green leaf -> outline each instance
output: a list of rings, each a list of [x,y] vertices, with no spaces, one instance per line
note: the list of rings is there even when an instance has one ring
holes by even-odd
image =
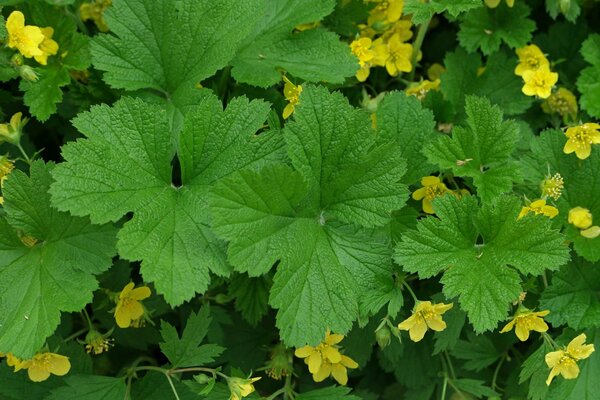
[[[521,2],[517,2],[513,7],[509,7],[502,2],[499,7],[492,9],[485,7],[475,9],[462,16],[458,37],[460,44],[470,52],[480,49],[486,55],[497,52],[503,42],[512,48],[518,48],[522,47],[531,41],[532,33],[535,29],[536,25],[533,21],[527,18],[531,9]]]
[[[112,6],[107,9],[104,15],[112,34],[101,34],[95,37],[91,46],[93,61],[96,68],[105,72],[104,79],[111,87],[130,91],[149,89],[158,95],[167,106],[169,113],[180,119],[185,108],[201,96],[201,92],[194,89],[195,85],[225,66],[234,57],[236,50],[242,41],[252,30],[256,22],[256,13],[263,9],[264,0],[213,0],[209,1],[185,0],[175,2],[171,0],[114,0]]]
[[[548,13],[553,19],[557,19],[558,15],[561,14],[571,23],[575,23],[581,11],[581,0],[546,0],[546,9]],[[566,8],[561,8],[561,4],[567,4]]]
[[[503,355],[502,351],[498,350],[490,338],[483,335],[475,335],[469,332],[468,340],[459,340],[452,350],[452,355],[457,358],[465,361],[463,367],[468,370],[479,372],[492,365],[500,359]]]
[[[506,318],[510,303],[516,299],[521,291],[521,280],[519,273],[537,275],[542,274],[545,269],[555,270],[569,260],[568,248],[564,245],[564,237],[556,231],[550,229],[550,220],[542,216],[530,216],[516,220],[521,207],[520,201],[513,197],[501,196],[478,208],[476,200],[471,196],[466,196],[461,199],[448,195],[434,200],[434,209],[437,215],[420,220],[416,230],[405,232],[397,246],[395,259],[406,271],[416,273],[423,279],[433,276],[443,271],[442,282],[446,296],[450,298],[458,297],[462,309],[466,311],[470,321],[478,333],[495,328],[498,321]]]
[[[254,30],[244,41],[231,63],[233,77],[239,82],[265,87],[278,83],[281,79],[281,69],[298,78],[313,82],[324,81],[330,83],[343,83],[344,78],[354,75],[358,67],[358,62],[351,52],[348,45],[340,41],[336,34],[326,31],[323,27],[299,32],[292,32],[295,27],[301,24],[318,21],[332,12],[335,4],[335,0],[305,0],[300,2],[293,0],[272,0],[261,13],[253,17],[259,20]]]
[[[116,399],[121,399],[126,397],[126,390],[125,378],[117,378],[105,376],[83,375],[66,377],[67,386],[63,386],[53,390],[49,396],[44,400],[93,400]]]
[[[394,144],[381,144],[371,130],[368,115],[351,107],[340,93],[329,94],[326,89],[309,86],[303,92],[295,112],[295,121],[287,124],[284,133],[288,146],[288,152],[295,170],[284,164],[268,166],[259,171],[240,171],[222,180],[215,186],[210,201],[214,230],[229,242],[228,257],[237,270],[255,277],[265,273],[280,259],[270,297],[270,305],[279,309],[277,323],[282,339],[292,347],[321,341],[327,328],[340,333],[347,333],[358,316],[358,303],[364,293],[382,286],[381,282],[392,279],[388,237],[382,231],[368,229],[389,222],[392,210],[401,208],[407,195],[405,186],[398,183],[404,171],[404,164]],[[368,307],[362,312],[376,312]]]
[[[600,270],[592,264],[576,258],[573,263],[567,265],[552,276],[551,284],[544,291],[540,300],[540,309],[547,309],[552,311],[545,319],[555,326],[567,324],[571,328],[578,330],[595,327],[600,327]]]
[[[404,11],[405,14],[412,14],[411,20],[415,25],[424,23],[437,13],[442,13],[446,11],[453,17],[457,17],[459,14],[482,6],[481,2],[477,0],[433,0],[426,2],[418,0],[406,0]]]
[[[2,12],[2,6],[0,6],[0,40],[5,40],[7,36],[6,23],[5,19],[1,12]]]
[[[207,289],[210,280],[209,271],[222,276],[229,274],[230,268],[225,259],[225,244],[215,237],[208,225],[206,198],[208,188],[215,180],[240,168],[258,166],[272,159],[280,159],[281,138],[275,133],[254,134],[262,125],[269,110],[268,104],[243,98],[232,99],[225,111],[218,99],[212,95],[206,97],[187,117],[178,141],[177,155],[181,165],[181,187],[172,183],[174,153],[167,113],[160,106],[147,104],[138,99],[124,98],[111,107],[104,105],[92,107],[91,111],[81,114],[74,120],[74,126],[88,138],[67,144],[62,149],[65,161],[53,171],[57,181],[51,189],[54,204],[61,210],[67,210],[76,215],[88,215],[96,222],[117,221],[129,212],[133,212],[133,217],[124,224],[118,235],[118,249],[121,257],[130,261],[142,260],[141,272],[145,280],[154,282],[157,290],[172,305],[178,305]]]
[[[519,138],[519,126],[513,121],[504,121],[502,112],[498,106],[494,106],[485,98],[467,97],[465,107],[467,116],[466,127],[453,127],[452,136],[442,135],[437,140],[427,144],[423,150],[430,162],[438,164],[442,169],[451,169],[455,175],[472,178],[477,189],[477,193],[485,203],[502,193],[511,191],[513,183],[521,180],[518,165],[509,158],[515,147]]]
[[[56,110],[56,105],[62,101],[63,95],[61,88],[70,83],[70,76],[67,70],[63,68],[58,64],[50,64],[45,68],[35,69],[39,76],[38,80],[33,82],[24,80],[21,80],[19,87],[24,93],[24,102],[29,108],[30,113],[42,122],[46,121]]]
[[[567,138],[561,130],[546,130],[540,136],[533,139],[531,143],[531,154],[523,158],[523,167],[526,171],[530,182],[535,185],[539,185],[548,174],[553,175],[558,172],[564,178],[564,187],[562,196],[555,202],[560,212],[556,219],[564,224],[566,238],[571,241],[577,254],[592,262],[600,260],[600,238],[590,239],[581,236],[579,229],[568,223],[568,213],[571,208],[580,207],[589,209],[593,216],[600,215],[600,197],[596,195],[600,192],[600,151],[593,149],[590,156],[585,160],[580,160],[573,154],[564,154],[563,148]]]
[[[540,347],[535,351],[523,362],[519,376],[519,385],[529,380],[528,398],[532,400],[545,400],[548,390],[548,386],[545,382],[548,376],[549,370],[540,366],[545,366],[545,355],[554,350],[550,345],[543,341]]]
[[[301,393],[296,396],[296,400],[319,400],[323,399],[334,400],[359,400],[360,398],[354,395],[350,394],[352,389],[342,386],[332,386],[328,387],[322,388]]]
[[[580,372],[576,380],[568,380],[555,378],[555,382],[550,387],[548,395],[545,399],[550,400],[592,400],[600,390],[600,381],[597,376],[600,376],[600,354],[597,350],[588,358],[577,363],[580,368]],[[596,349],[600,348],[600,330],[589,331],[587,335],[587,343],[593,343]]]
[[[439,354],[444,351],[453,349],[457,343],[459,339],[466,320],[466,315],[459,307],[454,307],[444,314],[444,320],[447,324],[447,328],[440,332],[436,332],[434,337],[435,341],[433,355]]]
[[[40,382],[33,382],[29,379],[26,370],[19,373],[14,373],[14,367],[10,367],[4,362],[0,362],[0,381],[3,383],[0,386],[0,395],[3,400],[21,400],[29,398],[32,399],[43,399],[48,396],[51,390],[62,384],[62,378],[48,380]]]
[[[587,40],[582,44],[581,53],[586,61],[592,65],[582,70],[580,75],[577,80],[577,89],[581,92],[580,103],[581,107],[594,117],[600,118],[600,52],[598,48],[600,45],[600,35],[595,34],[589,36]]]
[[[600,64],[600,34],[591,34],[583,43],[581,49],[581,53],[586,61],[591,64],[596,65]]]
[[[458,379],[452,380],[455,386],[462,391],[475,396],[478,398],[488,397],[488,398],[492,397],[499,396],[499,394],[489,387],[485,385],[485,381],[470,379],[466,379]]]
[[[251,278],[243,274],[239,274],[231,279],[228,285],[228,290],[229,296],[235,297],[235,307],[250,324],[256,325],[268,311],[268,300],[271,283],[269,278],[265,276]]]
[[[435,166],[429,163],[426,158],[421,152],[422,147],[435,138],[435,122],[431,111],[422,107],[421,102],[412,96],[408,96],[403,92],[393,92],[386,95],[378,107],[376,117],[378,134],[384,139],[396,141],[400,146],[401,156],[407,160],[407,171],[402,181],[410,185],[416,183],[423,177],[435,171]]]
[[[0,304],[0,352],[10,352],[21,358],[31,358],[41,347],[59,324],[61,311],[70,312],[78,311],[92,300],[92,293],[99,285],[94,276],[108,269],[115,254],[115,229],[111,226],[95,226],[90,224],[88,219],[74,217],[51,208],[48,190],[52,180],[49,172],[54,166],[38,161],[31,165],[30,177],[20,171],[12,172],[3,187],[6,216],[0,218],[0,290],[2,297]],[[28,246],[19,238],[25,236],[36,239],[36,244]]]
[[[186,325],[180,338],[175,328],[166,321],[161,321],[161,335],[163,340],[160,344],[161,351],[165,354],[171,363],[173,368],[189,367],[203,365],[211,363],[225,350],[223,347],[213,344],[209,344],[199,345],[205,338],[212,320],[210,316],[210,311],[208,307],[204,307],[197,313],[192,312],[187,319]]]
[[[444,73],[441,85],[441,90],[445,97],[459,110],[464,107],[465,99],[467,95],[485,96],[493,104],[499,105],[505,114],[510,115],[520,114],[527,110],[532,103],[532,99],[521,92],[522,80],[514,74],[515,60],[501,51],[488,57],[484,72],[480,76],[477,71],[481,64],[479,55],[466,53],[461,47],[455,51],[447,54],[443,62],[448,70]]]

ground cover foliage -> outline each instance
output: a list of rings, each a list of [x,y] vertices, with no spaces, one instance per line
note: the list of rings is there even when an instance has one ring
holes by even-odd
[[[600,400],[600,223],[600,1],[585,0],[0,0],[0,399],[214,399],[355,400],[502,399]]]

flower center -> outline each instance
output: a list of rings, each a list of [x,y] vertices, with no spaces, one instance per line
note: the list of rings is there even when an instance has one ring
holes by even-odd
[[[429,200],[431,200],[442,195],[446,192],[445,188],[439,185],[434,185],[436,186],[428,186],[426,189],[425,193],[425,197]]]

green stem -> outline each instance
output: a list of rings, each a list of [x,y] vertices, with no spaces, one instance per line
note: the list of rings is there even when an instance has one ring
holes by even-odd
[[[492,390],[496,390],[497,388],[497,384],[496,384],[500,369],[506,359],[507,355],[506,353],[503,355],[495,369],[492,380],[491,386]]]
[[[560,347],[550,336],[550,335],[545,332],[541,332],[541,335],[546,342],[552,347],[555,349],[559,349]]]
[[[416,305],[419,301],[417,297],[411,288],[405,280],[404,281],[403,279],[402,284],[408,291],[412,297]]]
[[[445,400],[446,398],[447,389],[448,383],[448,378],[446,377],[444,377],[444,380],[442,388],[441,400]]]
[[[416,71],[416,62],[428,28],[431,21],[431,17],[419,26],[417,36],[413,45],[413,52],[411,61],[412,69],[409,75],[408,81],[413,81]]]
[[[89,330],[88,328],[84,328],[82,329],[81,329],[72,334],[63,340],[65,343],[70,341],[76,338]]]
[[[17,144],[16,142],[16,146],[20,151],[26,162],[30,167],[32,163],[32,160],[27,154],[21,145],[19,141]]]
[[[286,389],[287,388],[283,387],[276,391],[268,397],[267,398],[266,400],[272,400],[276,399],[278,395],[284,394],[285,397]]]
[[[176,400],[180,400],[178,393],[174,385],[173,381],[171,377],[168,373],[166,373],[164,374],[168,381],[171,387],[171,388]]]
[[[543,285],[544,283],[544,288],[548,288],[548,282],[545,270],[542,275],[541,274]]]
[[[445,351],[443,352],[446,359],[447,364],[449,369],[451,378],[455,381],[456,377],[452,362],[449,355],[447,351]]]
[[[448,380],[448,383],[462,399],[467,399],[467,398],[463,393],[452,381],[453,380]]]
[[[82,310],[82,314],[84,317],[89,327],[89,330],[91,330],[93,329],[93,325],[90,317],[86,309],[84,307]]]

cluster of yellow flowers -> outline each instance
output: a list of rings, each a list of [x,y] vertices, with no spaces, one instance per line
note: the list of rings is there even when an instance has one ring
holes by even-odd
[[[59,376],[64,376],[69,372],[71,365],[68,357],[58,354],[50,352],[42,352],[34,355],[33,358],[26,360],[22,360],[9,353],[0,353],[0,357],[7,357],[7,365],[14,368],[14,372],[17,372],[21,370],[27,370],[30,380],[37,382],[44,381],[49,378],[51,374]]]
[[[54,31],[52,27],[39,27],[31,25],[25,25],[25,18],[23,13],[19,11],[13,11],[6,20],[6,27],[8,34],[8,47],[17,49],[23,57],[30,58],[34,58],[40,65],[46,65],[49,56],[56,55],[60,46],[52,38]]]
[[[404,0],[365,0],[370,3],[375,3],[371,10],[366,24],[358,25],[361,29],[360,36],[350,44],[351,51],[358,59],[360,67],[355,77],[362,83],[367,79],[373,66],[385,67],[389,75],[396,76],[401,72],[410,72],[413,67],[411,61],[413,54],[413,46],[405,41],[412,39],[412,22],[408,19],[401,19],[404,4]]]
[[[432,201],[437,197],[439,197],[449,193],[459,197],[468,194],[467,189],[455,190],[449,189],[442,181],[439,177],[433,176],[426,176],[421,179],[421,183],[422,187],[413,192],[412,197],[416,201],[422,200],[422,208],[425,213],[430,214],[434,214],[435,212],[433,208]]]
[[[92,20],[95,24],[100,32],[106,32],[110,31],[104,18],[104,11],[112,4],[112,0],[95,0],[91,2],[82,3],[79,10],[81,20],[85,22],[85,21]]]
[[[521,92],[528,96],[538,96],[539,98],[546,99],[552,94],[552,89],[558,80],[558,74],[550,70],[550,63],[538,46],[532,44],[516,50],[519,59],[519,63],[515,69],[515,74],[522,77],[524,81],[524,85]]]
[[[545,359],[546,364],[551,370],[547,380],[545,384],[550,385],[554,377],[560,374],[566,379],[575,379],[579,373],[578,361],[589,357],[594,352],[594,345],[584,345],[586,338],[586,334],[580,334],[569,343],[567,347],[546,354]],[[551,312],[547,310],[539,311],[532,311],[519,304],[516,312],[512,319],[500,332],[505,333],[510,331],[515,327],[515,333],[519,340],[524,341],[528,340],[531,331],[541,332],[549,342],[555,346],[554,342],[550,338],[546,333],[549,327],[543,318]]]
[[[357,363],[349,357],[341,353],[338,345],[345,337],[339,334],[332,334],[327,330],[325,338],[322,342],[315,347],[311,346],[305,346],[295,350],[296,357],[303,358],[309,369],[315,382],[320,382],[331,376],[341,385],[346,385],[348,380],[347,373],[347,368],[353,369],[358,367]]]
[[[546,204],[547,200],[549,197],[555,200],[558,200],[562,194],[562,191],[564,187],[564,180],[559,173],[556,173],[552,176],[547,176],[545,180],[540,184],[542,194],[540,199],[534,200],[522,208],[517,219],[520,219],[530,213],[534,213],[536,215],[543,215],[552,218],[556,217],[560,211],[556,207]]]
[[[588,209],[581,207],[574,207],[569,211],[568,218],[568,222],[572,224],[577,228],[580,229],[580,234],[584,237],[591,239],[593,239],[600,236],[600,226],[593,225],[593,218],[592,214]]]

